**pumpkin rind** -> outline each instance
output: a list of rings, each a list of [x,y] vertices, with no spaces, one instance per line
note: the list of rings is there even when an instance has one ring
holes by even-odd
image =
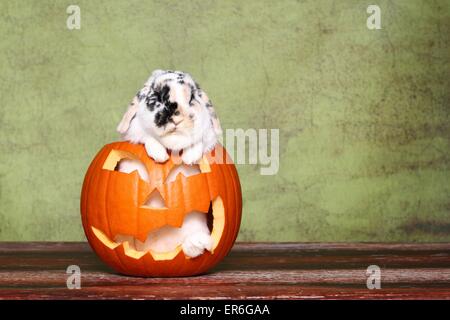
[[[203,273],[213,267],[228,254],[238,234],[241,218],[242,205],[241,188],[237,172],[223,147],[219,146],[205,157],[209,161],[202,165],[202,173],[194,176],[186,177],[178,175],[173,182],[165,183],[166,178],[173,167],[175,158],[171,157],[167,162],[161,164],[148,157],[144,146],[125,142],[114,142],[103,147],[98,153],[87,170],[82,189],[80,206],[83,226],[87,238],[94,251],[105,263],[120,273],[137,276],[189,276]],[[181,249],[173,259],[155,260],[150,252],[140,253],[133,256],[126,242],[114,246],[114,237],[119,234],[129,235],[144,242],[149,232],[166,225],[181,227],[185,215],[192,211],[208,212],[209,205],[220,197],[224,208],[224,220],[223,231],[217,244],[212,253],[208,251],[196,258],[187,258]],[[112,152],[116,151],[129,153],[146,165],[150,182],[142,180],[136,171],[129,174],[111,170],[110,165],[105,165]],[[149,196],[156,188],[165,201],[167,208],[156,209],[143,206]],[[227,159],[226,163],[216,163],[212,161],[216,151],[222,152]],[[102,242],[99,238],[100,233],[113,242],[109,243],[106,239]],[[203,172],[206,167],[209,172]]]

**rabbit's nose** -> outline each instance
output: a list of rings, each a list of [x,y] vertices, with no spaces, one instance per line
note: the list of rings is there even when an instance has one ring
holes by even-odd
[[[183,117],[181,116],[173,116],[172,118],[172,122],[176,125],[177,125],[183,121]]]

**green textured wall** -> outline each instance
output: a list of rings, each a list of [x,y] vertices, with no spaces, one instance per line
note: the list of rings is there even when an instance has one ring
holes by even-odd
[[[450,1],[395,1],[242,1],[0,1],[0,240],[84,240],[79,213],[79,195],[83,176],[91,159],[102,145],[118,138],[115,128],[128,102],[154,68],[182,69],[193,74],[215,103],[224,128],[280,128],[280,170],[276,176],[261,176],[256,166],[239,166],[244,198],[244,209],[240,240],[277,241],[450,241]],[[66,29],[66,8],[70,3],[81,6],[81,30]],[[366,7],[377,3],[382,11],[382,30],[368,30]]]

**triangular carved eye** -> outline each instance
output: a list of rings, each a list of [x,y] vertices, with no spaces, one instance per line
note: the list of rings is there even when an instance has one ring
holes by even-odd
[[[145,166],[141,161],[134,159],[123,159],[118,162],[116,166],[115,171],[117,171],[125,173],[131,173],[135,171],[137,171],[141,179],[147,182],[149,182],[149,178],[148,173]]]
[[[145,201],[144,207],[159,209],[163,209],[166,208],[164,200],[161,195],[159,191],[156,188],[150,195],[146,202]]]
[[[182,164],[176,166],[172,168],[168,175],[166,179],[166,183],[170,183],[176,180],[177,176],[181,174],[186,177],[192,176],[195,175],[200,174],[202,173],[200,169],[199,165],[195,164],[196,165],[190,165]]]
[[[112,150],[109,154],[103,165],[103,169],[113,171],[117,171],[125,173],[131,173],[137,171],[141,179],[149,183],[149,176],[146,168],[144,164],[133,154],[129,152],[121,150]]]

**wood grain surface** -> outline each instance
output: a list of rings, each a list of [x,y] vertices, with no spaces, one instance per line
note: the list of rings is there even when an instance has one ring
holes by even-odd
[[[320,244],[284,243],[238,243],[222,263],[205,275],[186,278],[146,278],[128,277],[117,274],[104,265],[94,254],[87,243],[32,242],[24,243],[12,243],[2,242],[0,246],[0,299],[450,299],[450,244],[354,244],[324,243]],[[381,269],[381,289],[368,290],[366,285],[367,277],[366,272],[368,265],[378,265]],[[69,290],[66,285],[67,276],[66,269],[69,265],[78,265],[81,269],[81,288]]]

